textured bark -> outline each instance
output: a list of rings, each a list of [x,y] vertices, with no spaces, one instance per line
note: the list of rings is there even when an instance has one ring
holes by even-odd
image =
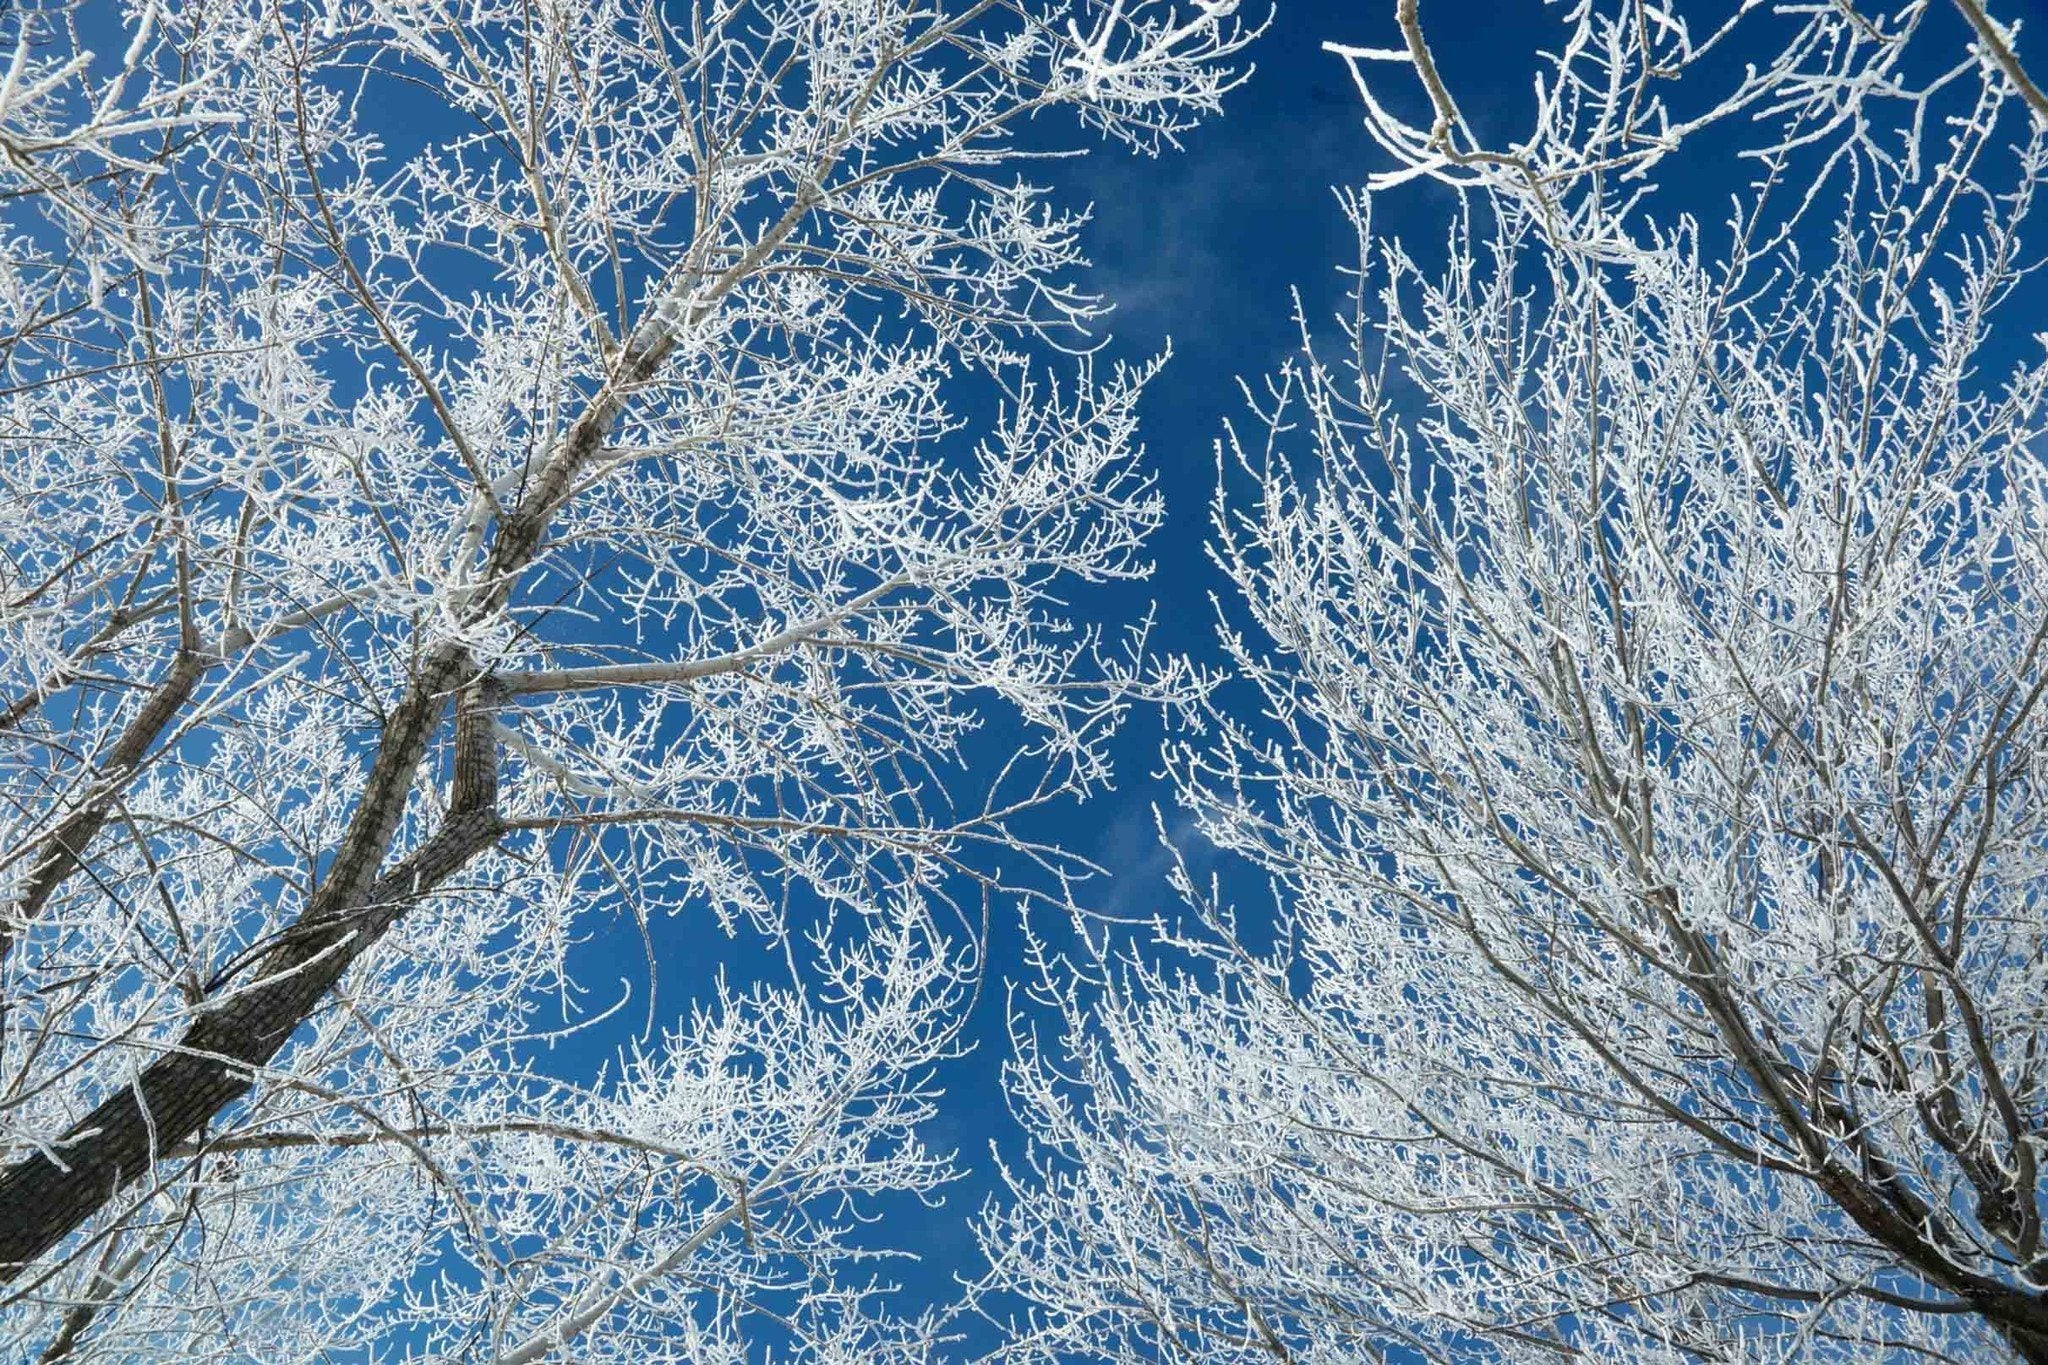
[[[57,1160],[40,1152],[0,1173],[0,1284],[9,1283],[249,1089],[255,1076],[317,1007],[333,984],[413,903],[500,836],[489,706],[503,691],[478,677],[466,650],[449,642],[428,651],[386,725],[354,815],[323,881],[299,919],[264,956],[250,985],[227,991],[203,1005],[178,1043],[68,1131],[56,1145]],[[617,371],[538,469],[517,506],[500,521],[477,582],[482,589],[460,606],[465,620],[481,620],[502,609],[519,574],[539,552],[553,512],[570,493],[575,476],[601,449],[629,391],[650,376],[676,344],[677,320],[657,311],[646,318],[626,345]],[[450,695],[466,686],[471,696],[458,714],[456,775],[450,814],[437,834],[390,873],[378,878],[420,765]],[[703,316],[806,216],[812,201],[805,197],[689,311],[688,322]]]
[[[488,711],[480,702],[467,705],[458,719],[456,779],[450,813],[436,834],[386,875],[373,876],[396,827],[415,770],[466,657],[452,649],[435,654],[394,714],[356,814],[326,882],[316,891],[300,920],[265,953],[247,985],[226,987],[199,1010],[178,1043],[68,1131],[53,1156],[39,1153],[0,1173],[0,1283],[8,1282],[150,1169],[160,1155],[195,1136],[209,1121],[250,1090],[255,1076],[309,1017],[342,974],[414,904],[495,841],[504,830],[495,808],[495,776]]]
[[[2007,1330],[2007,1338],[2020,1359],[2030,1365],[2048,1365],[2048,1334],[2019,1330]]]

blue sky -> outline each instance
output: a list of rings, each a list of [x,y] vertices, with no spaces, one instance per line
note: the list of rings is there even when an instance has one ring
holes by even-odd
[[[1215,658],[1216,605],[1230,587],[1206,557],[1218,433],[1241,404],[1236,383],[1270,373],[1296,344],[1293,290],[1312,321],[1332,319],[1344,301],[1357,240],[1332,187],[1357,185],[1379,167],[1345,63],[1321,49],[1324,41],[1384,45],[1397,41],[1390,4],[1303,0],[1280,7],[1250,56],[1257,69],[1214,118],[1154,161],[1105,145],[1082,158],[1037,163],[1070,206],[1092,205],[1093,220],[1084,238],[1093,267],[1079,281],[1116,308],[1101,328],[1105,358],[1143,361],[1171,343],[1173,358],[1146,394],[1142,438],[1168,517],[1152,544],[1152,580],[1078,589],[1073,616],[1115,632],[1155,611],[1154,649],[1206,660]],[[1017,902],[995,904],[988,926],[986,976],[963,1034],[970,1051],[936,1078],[945,1093],[927,1142],[956,1152],[963,1174],[937,1209],[894,1204],[868,1240],[921,1257],[884,1273],[904,1285],[903,1310],[952,1299],[954,1277],[981,1269],[969,1219],[996,1190],[990,1145],[1015,1157],[1020,1141],[1001,1088],[1014,986],[1029,978]],[[1154,809],[1199,872],[1221,875],[1227,893],[1254,913],[1265,893],[1259,881],[1208,856],[1173,809],[1171,788],[1156,776],[1164,717],[1138,708],[1113,741],[1117,788],[1031,813],[1020,830],[1086,858],[1107,872],[1076,890],[1084,906],[1125,919],[1176,913]],[[1542,0],[1439,0],[1425,16],[1485,30],[1441,60],[1483,133],[1513,131],[1515,95],[1528,90],[1539,40],[1556,18]],[[646,1022],[644,950],[636,928],[620,923],[586,947],[579,971],[585,1011],[602,1010],[629,989],[635,998],[608,1023],[570,1042],[551,1065],[583,1075]],[[757,939],[726,939],[695,909],[649,927],[662,981],[656,1028],[673,1025],[688,993],[719,970],[739,978],[774,965]],[[1380,228],[1409,237],[1424,260],[1443,235],[1450,195],[1418,184],[1376,210]],[[958,789],[970,801],[975,780],[999,765],[1015,731],[993,714]],[[1055,915],[1037,915],[1033,927],[1055,943],[1070,931]],[[1048,141],[1073,146],[1071,126],[1045,130]]]
[[[1155,613],[1154,650],[1215,660],[1216,600],[1232,590],[1205,555],[1216,475],[1213,448],[1225,420],[1240,411],[1237,383],[1267,375],[1296,347],[1295,294],[1313,326],[1333,317],[1345,299],[1357,244],[1333,187],[1356,187],[1383,164],[1366,133],[1348,69],[1321,45],[1396,46],[1392,0],[1284,0],[1249,55],[1257,70],[1228,98],[1224,114],[1187,135],[1181,148],[1148,161],[1107,145],[1080,159],[1039,163],[1068,203],[1094,208],[1085,240],[1094,267],[1080,282],[1116,307],[1104,324],[1106,356],[1138,361],[1171,344],[1175,356],[1147,393],[1143,439],[1168,517],[1152,544],[1153,578],[1077,592],[1074,614],[1110,632]],[[1001,1086],[1013,985],[1027,975],[1015,901],[997,904],[988,925],[987,977],[964,1030],[970,1053],[942,1070],[944,1100],[928,1141],[956,1151],[964,1173],[940,1208],[894,1216],[874,1231],[873,1241],[921,1254],[919,1266],[899,1268],[908,1309],[949,1298],[953,1276],[980,1269],[968,1219],[995,1190],[989,1148],[1018,1151]],[[1077,890],[1086,907],[1123,918],[1175,914],[1162,823],[1197,870],[1221,876],[1227,894],[1254,912],[1264,892],[1257,880],[1204,854],[1156,773],[1164,718],[1138,709],[1112,743],[1119,778],[1115,790],[1033,813],[1021,832],[1079,854],[1107,871]],[[1423,0],[1439,64],[1483,142],[1510,142],[1520,131],[1539,52],[1556,34],[1562,5],[1536,0]],[[615,923],[587,946],[579,963],[586,1015],[631,994],[629,1007],[558,1053],[558,1069],[587,1076],[646,1018],[641,938],[632,923]],[[664,983],[657,1024],[670,1025],[683,1013],[686,994],[724,966],[741,976],[766,962],[759,942],[724,939],[700,911],[651,927]],[[1426,263],[1440,249],[1452,203],[1447,191],[1417,182],[1382,198],[1374,210],[1377,230],[1399,237]],[[1743,174],[1732,162],[1683,185],[1683,205],[1714,220]],[[972,755],[983,773],[1001,759],[1007,731],[995,723]],[[1067,926],[1043,916],[1037,927],[1057,937]],[[1254,20],[1264,0],[1242,0]]]
[[[1257,69],[1215,118],[1154,163],[1106,147],[1081,160],[1052,164],[1055,183],[1076,202],[1092,204],[1087,284],[1114,305],[1107,355],[1139,360],[1171,342],[1173,358],[1147,393],[1142,431],[1149,466],[1165,499],[1168,519],[1152,543],[1153,579],[1090,590],[1076,599],[1078,615],[1114,627],[1156,609],[1155,647],[1206,661],[1215,657],[1216,597],[1228,597],[1229,585],[1204,554],[1215,482],[1214,442],[1241,404],[1236,383],[1272,372],[1298,341],[1291,291],[1298,291],[1312,325],[1333,318],[1345,301],[1357,240],[1332,187],[1355,187],[1383,164],[1366,133],[1348,68],[1320,46],[1326,41],[1385,46],[1398,42],[1390,5],[1306,0],[1281,6],[1250,55]],[[1175,913],[1154,807],[1197,871],[1221,876],[1227,894],[1254,913],[1265,891],[1257,880],[1206,855],[1173,808],[1171,788],[1156,776],[1163,718],[1139,709],[1116,737],[1117,789],[1039,813],[1029,830],[1086,857],[1108,873],[1077,891],[1085,906],[1123,918]],[[1008,1049],[1006,984],[1026,977],[1020,924],[999,914],[990,923],[989,975],[966,1031],[976,1050],[941,1077],[948,1094],[932,1140],[955,1148],[966,1171],[943,1207],[921,1218],[923,1264],[901,1276],[912,1292],[942,1295],[952,1274],[979,1267],[967,1217],[992,1191],[989,1144],[1015,1153],[1018,1138],[1005,1110],[999,1066]],[[1516,97],[1529,89],[1537,48],[1556,16],[1541,0],[1456,0],[1423,7],[1427,19],[1455,20],[1473,42],[1445,33],[1442,63],[1482,132],[1515,132]],[[1375,209],[1381,229],[1407,237],[1423,258],[1443,235],[1450,194],[1417,184]],[[1040,915],[1033,925],[1055,941],[1066,927]],[[882,1229],[879,1241],[905,1246],[901,1225]]]
[[[1384,164],[1366,133],[1348,68],[1321,45],[1397,46],[1392,0],[1293,0],[1280,6],[1250,55],[1257,68],[1214,118],[1154,162],[1105,146],[1080,159],[1038,163],[1070,205],[1093,205],[1085,242],[1094,267],[1079,281],[1116,307],[1103,326],[1107,357],[1141,361],[1171,341],[1174,357],[1149,390],[1144,407],[1147,464],[1164,498],[1168,518],[1152,543],[1152,580],[1080,590],[1073,614],[1112,633],[1155,612],[1154,649],[1214,660],[1217,599],[1231,589],[1205,555],[1216,475],[1213,446],[1225,420],[1241,410],[1237,382],[1266,376],[1296,347],[1295,293],[1313,327],[1327,325],[1344,303],[1357,243],[1333,187],[1356,187]],[[968,1219],[995,1191],[990,1148],[1019,1152],[1001,1084],[1013,985],[1027,977],[1016,902],[993,906],[984,984],[964,1029],[970,1053],[942,1070],[942,1111],[926,1140],[956,1152],[964,1173],[939,1208],[891,1207],[871,1241],[919,1254],[920,1263],[893,1267],[908,1310],[951,1298],[953,1278],[981,1268]],[[1158,827],[1163,822],[1198,873],[1219,875],[1226,895],[1255,918],[1266,891],[1256,879],[1203,853],[1156,774],[1163,718],[1138,709],[1113,742],[1117,789],[1034,813],[1020,828],[1107,870],[1077,892],[1086,906],[1124,919],[1175,914]],[[1440,66],[1482,141],[1507,144],[1523,132],[1539,50],[1555,42],[1562,6],[1535,0],[1430,0],[1421,7]],[[643,947],[634,925],[618,923],[586,947],[579,969],[585,1011],[602,1010],[630,990],[632,1002],[605,1026],[579,1036],[554,1061],[562,1071],[586,1075],[645,1020]],[[758,940],[723,938],[699,910],[649,927],[663,978],[656,1026],[673,1024],[688,992],[719,970],[741,977],[774,964]],[[1453,203],[1448,191],[1417,181],[1375,202],[1375,230],[1398,237],[1425,265],[1440,253]],[[1707,148],[1700,162],[1718,169],[1691,178],[1660,206],[1667,215],[1683,207],[1716,225],[1745,173]],[[995,769],[1012,732],[997,718],[970,755],[981,774]],[[1042,915],[1036,927],[1056,940],[1068,926]],[[1071,146],[1070,126],[1046,134]],[[960,782],[970,801],[975,773]]]
[[[1257,69],[1216,119],[1190,133],[1180,151],[1148,164],[1109,150],[1057,166],[1057,184],[1076,201],[1093,204],[1088,283],[1116,305],[1108,354],[1139,359],[1171,340],[1174,357],[1146,396],[1143,437],[1168,515],[1151,548],[1157,571],[1150,581],[1095,590],[1077,601],[1078,615],[1112,626],[1156,610],[1155,646],[1203,661],[1215,659],[1216,603],[1232,590],[1205,555],[1216,476],[1213,447],[1225,421],[1241,412],[1237,381],[1270,374],[1297,344],[1293,291],[1312,327],[1326,327],[1345,304],[1357,241],[1332,187],[1355,188],[1387,164],[1366,133],[1349,69],[1321,44],[1399,47],[1391,0],[1299,0],[1281,5],[1251,55]],[[1117,790],[1043,813],[1030,831],[1090,859],[1108,874],[1079,890],[1084,905],[1125,918],[1176,914],[1158,829],[1163,822],[1198,875],[1217,875],[1224,893],[1255,927],[1266,891],[1257,878],[1204,852],[1156,774],[1163,718],[1136,711],[1115,741]],[[999,1079],[1007,1048],[1005,983],[1025,976],[1018,922],[998,916],[990,926],[989,977],[967,1031],[977,1050],[942,1077],[948,1098],[934,1138],[957,1149],[967,1174],[923,1225],[925,1264],[903,1277],[914,1291],[942,1295],[949,1275],[978,1268],[966,1217],[990,1194],[989,1144],[1016,1151]],[[1504,146],[1526,133],[1540,51],[1557,44],[1562,6],[1537,0],[1426,0],[1420,9],[1440,68],[1482,143]],[[1669,177],[1647,209],[1664,223],[1693,214],[1711,256],[1751,165],[1723,153],[1747,132],[1724,124],[1687,146],[1682,177]],[[1375,232],[1396,237],[1425,266],[1440,256],[1455,201],[1446,189],[1414,181],[1374,200]],[[1963,50],[1963,32],[1950,13],[1931,17],[1926,52],[1945,64]],[[1423,122],[1419,87],[1394,108]],[[1044,917],[1038,927],[1056,939],[1063,927]],[[1389,89],[1400,90],[1398,69],[1389,67]],[[905,1245],[900,1226],[883,1239]]]
[[[1168,515],[1152,546],[1153,579],[1077,593],[1074,614],[1113,632],[1156,611],[1155,649],[1213,661],[1217,607],[1231,589],[1204,554],[1216,476],[1213,446],[1225,420],[1239,412],[1238,381],[1268,375],[1295,347],[1294,294],[1313,326],[1326,324],[1344,303],[1357,244],[1332,187],[1356,187],[1383,164],[1366,133],[1348,68],[1321,45],[1397,46],[1391,0],[1295,0],[1280,7],[1251,55],[1257,71],[1228,99],[1224,115],[1189,133],[1180,149],[1148,162],[1111,147],[1042,168],[1069,202],[1094,207],[1085,242],[1094,267],[1082,282],[1114,305],[1103,349],[1112,358],[1143,360],[1171,341],[1174,357],[1147,394],[1143,439]],[[920,1255],[919,1264],[894,1266],[908,1310],[950,1298],[953,1278],[981,1268],[968,1219],[995,1192],[990,1149],[1019,1152],[1001,1084],[1013,985],[1027,977],[1015,902],[996,905],[988,926],[987,976],[964,1033],[971,1052],[941,1071],[942,1111],[927,1140],[956,1152],[964,1173],[938,1209],[891,1208],[871,1240]],[[1207,855],[1173,808],[1171,789],[1156,776],[1163,718],[1137,710],[1112,745],[1119,776],[1116,790],[1033,814],[1022,831],[1087,858],[1107,872],[1078,890],[1085,906],[1123,918],[1176,912],[1158,827],[1162,822],[1198,871],[1220,876],[1226,894],[1255,916],[1265,892],[1256,879]],[[1499,145],[1521,135],[1540,50],[1554,41],[1562,7],[1537,0],[1431,0],[1422,7],[1440,66],[1482,142]],[[697,914],[652,929],[665,983],[660,1018],[677,1017],[677,991],[720,967],[742,972],[762,961],[759,944],[723,939]],[[1655,210],[1666,220],[1685,210],[1703,219],[1709,252],[1746,168],[1715,153],[1726,128],[1690,150],[1687,178],[1665,193]],[[1442,189],[1414,182],[1375,203],[1375,229],[1398,237],[1425,265],[1440,252],[1453,201]],[[590,948],[582,974],[592,1007],[617,999],[619,978],[642,979],[638,934],[624,925]],[[567,1067],[592,1062],[644,1017],[637,999],[612,1029],[579,1039]],[[998,721],[970,755],[992,771],[1009,739]],[[1036,927],[1056,939],[1067,926],[1043,915]]]

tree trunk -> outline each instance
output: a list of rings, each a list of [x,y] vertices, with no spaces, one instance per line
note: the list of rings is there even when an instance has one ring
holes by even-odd
[[[455,791],[449,814],[435,835],[386,875],[369,881],[393,833],[425,745],[466,657],[451,651],[433,657],[395,713],[334,867],[300,919],[263,957],[250,985],[229,988],[201,1007],[178,1042],[67,1132],[51,1154],[38,1153],[0,1173],[0,1285],[9,1282],[149,1170],[162,1154],[195,1137],[208,1122],[251,1089],[256,1073],[274,1057],[346,970],[415,903],[501,836],[489,715],[481,704],[466,705],[458,716]]]

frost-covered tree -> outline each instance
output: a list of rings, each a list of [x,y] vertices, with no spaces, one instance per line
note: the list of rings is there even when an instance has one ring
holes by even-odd
[[[73,8],[24,3],[3,17],[11,50],[0,92],[0,1190],[0,1354],[9,1359],[733,1360],[772,1340],[821,1359],[878,1360],[919,1350],[920,1328],[871,1313],[871,1200],[930,1191],[947,1169],[918,1139],[974,954],[951,925],[1001,870],[1013,812],[1104,778],[1100,741],[1137,679],[1127,646],[1066,620],[1056,584],[1130,574],[1157,508],[1133,454],[1133,404],[1149,370],[1098,373],[1073,350],[1093,307],[1074,287],[1077,227],[1018,162],[1055,149],[1055,124],[1151,153],[1217,102],[1244,38],[1228,0],[461,0],[87,0]],[[541,1047],[604,1005],[577,1001],[572,944],[676,912],[699,917],[700,962],[669,965],[648,1039],[612,1066],[579,1071]],[[990,713],[1016,728],[1000,773],[962,772],[963,740]],[[718,976],[720,928],[766,965]]]
[[[1234,677],[1189,711],[1169,764],[1202,833],[1271,878],[1277,911],[1236,916],[1190,874],[1181,928],[1044,964],[1061,1031],[1024,1027],[1011,1081],[1034,1144],[983,1228],[994,1265],[984,1304],[1010,1316],[1012,1360],[2048,1360],[2048,383],[2027,232],[2048,149],[2009,67],[1978,48],[1936,74],[1887,133],[1883,111],[1918,58],[1885,47],[1926,5],[1881,21],[1840,5],[1788,7],[1820,44],[1785,59],[1744,201],[1725,235],[1654,218],[1619,129],[1657,86],[1631,25],[1677,22],[1652,6],[1585,4],[1531,140],[1490,160],[1452,116],[1408,145],[1403,171],[1462,181],[1468,195],[1445,268],[1418,265],[1353,202],[1364,264],[1342,341],[1305,340],[1226,440],[1214,552],[1242,596],[1223,629]]]

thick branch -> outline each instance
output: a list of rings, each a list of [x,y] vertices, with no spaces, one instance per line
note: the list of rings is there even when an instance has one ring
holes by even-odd
[[[252,645],[318,620],[358,600],[354,593],[344,593],[282,616],[262,629],[261,636],[239,625],[228,630],[212,650],[181,649],[140,710],[96,765],[100,771],[83,801],[61,820],[56,828],[20,856],[31,861],[32,869],[21,893],[0,924],[0,961],[8,956],[20,932],[36,920],[55,891],[80,868],[91,845],[108,820],[123,791],[142,770],[145,757],[190,700],[204,674],[233,660]],[[44,687],[0,711],[1,730],[46,698],[50,691],[83,677],[82,663],[74,662],[53,674]],[[90,647],[77,658],[90,657]]]
[[[2004,72],[2043,126],[2048,126],[2048,95],[2028,74],[2001,26],[1992,19],[1978,0],[1955,0],[1957,7],[1971,24],[1987,53]]]
[[[0,1174],[0,1284],[8,1283],[100,1210],[166,1152],[187,1141],[241,1096],[346,970],[415,903],[501,836],[505,828],[495,808],[495,757],[488,706],[466,649],[446,641],[429,649],[387,722],[356,809],[327,873],[302,915],[262,959],[253,984],[221,992],[201,1007],[176,1045],[67,1132],[56,1145],[61,1160],[40,1152]],[[482,621],[503,608],[519,575],[540,552],[553,512],[573,492],[575,477],[599,455],[629,393],[652,377],[686,331],[701,322],[790,235],[817,204],[816,190],[805,190],[754,245],[691,300],[667,299],[637,324],[608,380],[528,482],[517,507],[500,520],[478,581],[486,588],[463,604],[465,620]],[[388,874],[378,875],[447,697],[464,686],[473,694],[458,716],[456,788],[449,815],[436,835]]]
[[[85,801],[62,820],[29,856],[34,862],[23,891],[0,926],[0,961],[8,955],[21,928],[34,920],[58,886],[80,866],[83,855],[106,822],[121,790],[139,769],[143,758],[184,706],[205,670],[205,661],[197,651],[181,650],[147,701],[104,756],[100,775]]]
[[[352,877],[342,867],[315,896],[304,917],[264,956],[254,984],[225,990],[202,1007],[175,1046],[71,1129],[56,1145],[57,1157],[38,1153],[0,1174],[0,1283],[9,1282],[152,1166],[159,1156],[189,1141],[214,1117],[248,1092],[256,1075],[315,1010],[341,975],[412,906],[498,839],[503,830],[493,803],[495,784],[471,770],[457,777],[458,803],[434,836],[400,864],[356,895],[345,894]]]

